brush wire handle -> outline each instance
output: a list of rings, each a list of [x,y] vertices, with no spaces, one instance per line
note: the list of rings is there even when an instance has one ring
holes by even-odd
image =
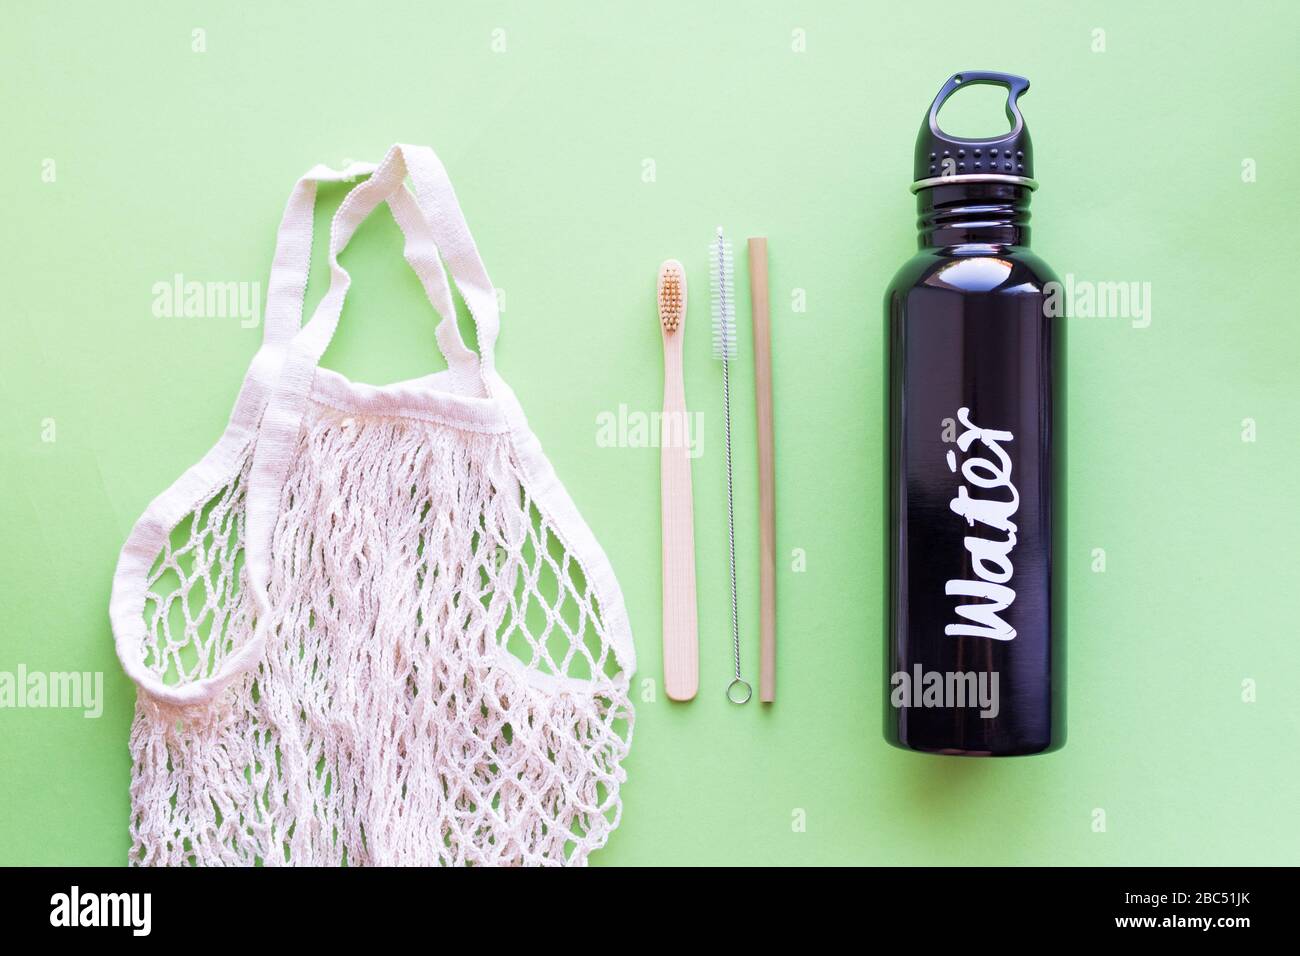
[[[682,371],[682,335],[677,333],[665,338],[665,365],[664,400],[660,439],[661,461],[663,587],[663,644],[665,692],[670,699],[680,701],[692,700],[698,692],[698,626],[689,428]]]
[[[725,434],[725,452],[731,610],[734,676],[726,691],[728,699],[735,704],[745,704],[752,696],[752,687],[742,678],[740,652],[740,637],[735,525],[733,452],[732,441],[730,363],[737,355],[735,317],[734,273],[731,246],[720,225],[709,248],[710,257],[714,356],[722,363],[723,399]]]

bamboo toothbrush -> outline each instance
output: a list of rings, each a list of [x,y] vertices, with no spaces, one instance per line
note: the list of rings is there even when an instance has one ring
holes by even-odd
[[[730,380],[730,362],[735,359],[737,350],[735,318],[734,273],[731,245],[719,225],[714,240],[709,247],[711,274],[713,341],[714,356],[722,362],[730,574],[734,677],[726,691],[728,699],[737,704],[744,704],[752,695],[752,688],[741,676],[735,532]]]
[[[693,533],[693,505],[689,448],[689,427],[682,368],[684,328],[687,298],[686,277],[681,263],[669,259],[660,266],[657,287],[658,314],[664,346],[664,393],[660,440],[661,472],[663,591],[663,646],[665,694],[672,700],[690,701],[698,692],[698,645],[696,575]]]
[[[759,700],[765,703],[774,702],[776,651],[775,505],[771,342],[766,238],[750,237],[748,243],[752,322],[753,326],[760,506],[760,663]]]

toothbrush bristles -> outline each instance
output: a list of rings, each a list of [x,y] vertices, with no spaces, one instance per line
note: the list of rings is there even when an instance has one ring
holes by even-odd
[[[665,332],[670,333],[676,332],[680,326],[685,310],[684,305],[685,293],[683,272],[679,263],[674,260],[668,260],[661,268],[658,289],[658,311],[660,321]]]

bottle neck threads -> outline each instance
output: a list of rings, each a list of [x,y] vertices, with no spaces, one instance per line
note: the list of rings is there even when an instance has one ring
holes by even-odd
[[[1030,241],[1029,214],[1030,190],[1027,186],[995,182],[967,182],[923,188],[917,192],[918,229],[918,244],[921,249],[956,247],[965,245],[990,246],[1028,246]]]

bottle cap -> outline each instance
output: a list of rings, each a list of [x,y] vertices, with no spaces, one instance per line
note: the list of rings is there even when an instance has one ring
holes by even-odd
[[[1029,80],[1023,77],[994,71],[963,71],[950,77],[934,99],[916,140],[913,191],[952,182],[1006,182],[1034,189],[1031,138],[1018,105],[1018,98],[1029,89]],[[1013,127],[1008,132],[992,139],[968,139],[947,134],[939,127],[938,116],[945,101],[960,88],[972,85],[998,85],[1007,88],[1006,114]]]

